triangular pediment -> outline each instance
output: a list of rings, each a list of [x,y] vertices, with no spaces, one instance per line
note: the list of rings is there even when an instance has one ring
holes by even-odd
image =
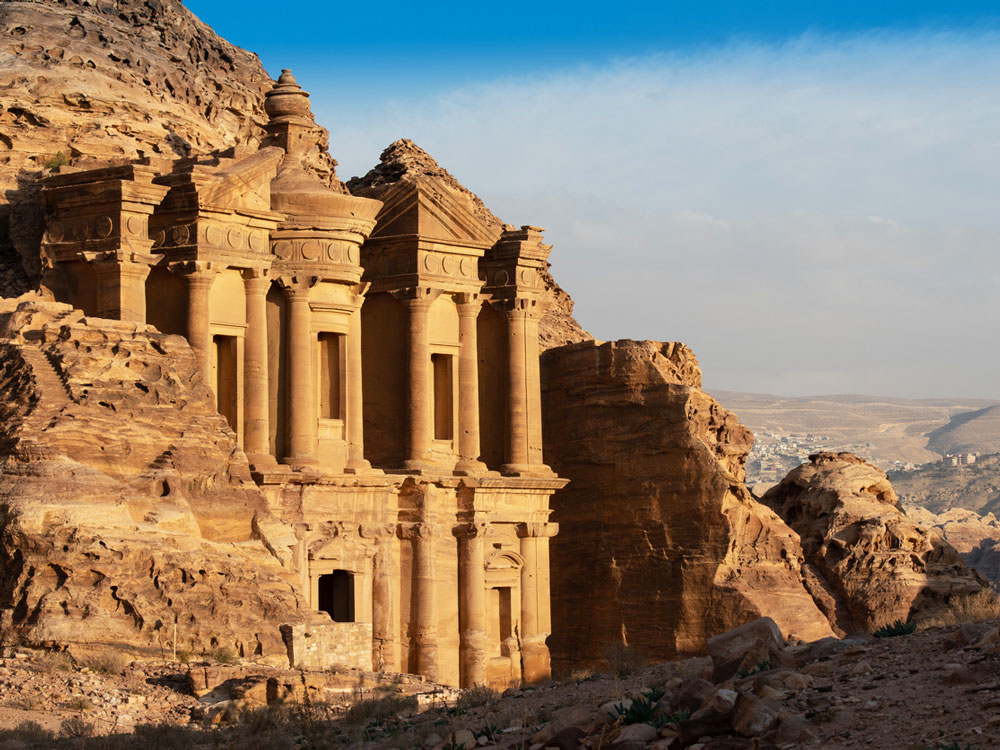
[[[401,181],[380,195],[383,205],[371,238],[418,235],[422,239],[453,244],[492,245],[496,239],[495,232],[475,215],[472,200],[442,182],[427,178],[416,181]]]

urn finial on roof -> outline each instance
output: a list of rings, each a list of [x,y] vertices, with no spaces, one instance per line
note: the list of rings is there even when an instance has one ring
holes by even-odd
[[[270,124],[276,124],[288,122],[307,125],[312,125],[314,121],[309,102],[309,94],[301,89],[290,69],[283,69],[279,79],[272,88],[265,96],[265,110],[269,117]]]

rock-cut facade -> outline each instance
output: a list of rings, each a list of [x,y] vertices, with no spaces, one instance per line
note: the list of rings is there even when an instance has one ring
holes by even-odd
[[[304,163],[326,136],[313,120],[307,95],[287,70],[266,96],[267,134],[260,146],[171,161],[140,159],[124,165],[54,174],[44,180],[43,283],[58,299],[90,316],[155,326],[161,333],[185,336],[218,408],[249,461],[252,476],[268,505],[257,533],[283,564],[283,574],[319,620],[289,624],[283,636],[295,663],[329,664],[336,644],[361,643],[348,666],[421,674],[437,682],[464,686],[538,680],[549,676],[549,582],[550,496],[566,484],[542,460],[538,323],[553,294],[545,279],[549,250],[538,227],[508,227],[485,218],[481,203],[443,177],[426,173],[348,190],[317,178]]]

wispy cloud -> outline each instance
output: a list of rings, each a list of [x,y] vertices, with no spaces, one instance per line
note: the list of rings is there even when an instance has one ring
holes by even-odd
[[[709,386],[798,394],[827,391],[1000,397],[1000,210],[1000,35],[923,34],[800,39],[780,47],[740,45],[683,57],[647,57],[511,80],[489,81],[428,99],[411,95],[352,109],[312,86],[316,111],[328,127],[343,176],[367,171],[384,145],[401,136],[415,139],[508,222],[546,225],[556,277],[575,296],[579,320],[601,338],[636,337],[686,340],[698,353]]]

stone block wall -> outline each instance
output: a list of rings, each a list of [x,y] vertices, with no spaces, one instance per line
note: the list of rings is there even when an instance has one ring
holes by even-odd
[[[372,624],[363,622],[328,622],[324,623],[285,625],[281,627],[282,636],[288,649],[290,667],[324,669],[334,665],[372,671]]]

